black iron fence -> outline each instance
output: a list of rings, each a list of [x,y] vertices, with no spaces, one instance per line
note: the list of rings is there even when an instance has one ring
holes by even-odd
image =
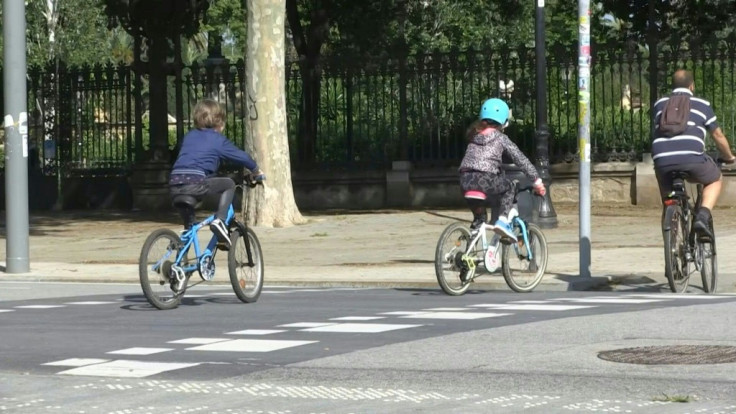
[[[527,154],[534,154],[536,93],[534,49],[523,48],[514,50],[482,51],[457,51],[406,56],[385,56],[374,61],[348,60],[328,60],[323,62],[316,151],[317,162],[342,164],[385,163],[395,160],[410,160],[417,163],[454,164],[461,158],[465,147],[465,130],[477,115],[481,103],[489,97],[501,97],[509,102],[514,119],[507,132]],[[694,71],[697,94],[710,100],[728,137],[733,138],[736,129],[733,91],[735,87],[734,45],[687,45],[677,51],[670,47],[659,53],[654,69],[647,50],[626,51],[616,46],[600,46],[596,50],[589,88],[591,95],[591,141],[594,161],[635,161],[650,149],[651,100],[668,93],[672,73],[680,67]],[[550,47],[547,72],[549,143],[551,162],[572,162],[577,159],[578,111],[577,47]],[[303,143],[296,141],[301,80],[297,64],[292,62],[287,72],[291,155],[297,157]]]
[[[528,155],[533,155],[535,134],[535,62],[533,48],[491,51],[464,51],[381,57],[374,59],[325,59],[320,66],[319,99],[316,116],[313,159],[304,159],[306,145],[299,136],[303,86],[297,62],[286,63],[287,115],[292,166],[337,165],[349,168],[382,167],[395,160],[409,160],[421,164],[457,164],[464,151],[466,127],[475,119],[482,100],[496,95],[509,101],[514,120],[506,131]],[[147,76],[138,76],[132,67],[102,67],[66,68],[60,65],[28,71],[29,141],[32,167],[51,175],[124,174],[148,149]],[[647,50],[623,50],[619,47],[596,46],[591,77],[591,141],[594,161],[638,160],[649,147],[651,98],[667,93],[671,73],[677,68],[687,68],[695,73],[696,93],[711,101],[726,135],[732,140],[736,130],[736,104],[733,91],[736,87],[736,42],[725,45],[691,45],[659,52],[657,59],[650,59]],[[169,77],[169,144],[173,151],[182,135],[191,127],[189,115],[196,100],[209,96],[225,104],[229,114],[225,133],[241,147],[246,141],[248,97],[244,62],[220,61],[186,67],[179,77]],[[577,159],[578,107],[577,48],[556,46],[549,49],[547,75],[551,162],[573,162]]]

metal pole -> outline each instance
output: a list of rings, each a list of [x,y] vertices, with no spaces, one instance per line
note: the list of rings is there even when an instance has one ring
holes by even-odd
[[[28,132],[27,115],[25,33],[25,2],[16,0],[3,0],[3,6],[4,72],[4,99],[5,163],[6,244],[6,273],[22,273],[29,272],[29,239],[28,190]]]
[[[535,47],[536,69],[536,152],[536,167],[548,191],[538,204],[538,213],[537,224],[543,228],[556,228],[558,224],[556,213],[552,204],[549,187],[551,186],[551,176],[549,172],[549,131],[547,123],[547,87],[546,76],[547,68],[546,61],[545,26],[545,0],[537,0],[535,23]]]
[[[579,0],[579,58],[578,62],[579,92],[579,151],[580,157],[579,180],[579,253],[580,277],[591,277],[590,269],[591,261],[591,200],[590,117],[590,104],[591,90],[590,83],[591,69],[590,20],[590,0]]]

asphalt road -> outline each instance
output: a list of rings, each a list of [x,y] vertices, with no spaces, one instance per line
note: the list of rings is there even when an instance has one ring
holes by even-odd
[[[395,413],[418,412],[506,413],[607,412],[658,413],[736,413],[736,364],[648,365],[603,361],[598,352],[648,346],[699,345],[736,346],[736,296],[673,295],[656,292],[540,292],[522,295],[504,291],[475,291],[460,297],[448,297],[436,289],[308,289],[267,287],[257,304],[241,304],[226,286],[194,288],[176,311],[156,311],[148,305],[136,285],[21,283],[0,283],[0,413]]]

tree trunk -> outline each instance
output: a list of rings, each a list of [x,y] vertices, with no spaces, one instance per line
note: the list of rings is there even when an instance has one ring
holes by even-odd
[[[249,100],[246,147],[253,154],[261,169],[265,172],[267,179],[263,187],[258,187],[248,193],[248,222],[257,225],[283,227],[306,222],[296,206],[292,184],[285,102],[285,5],[283,0],[247,0],[247,30],[246,71]]]

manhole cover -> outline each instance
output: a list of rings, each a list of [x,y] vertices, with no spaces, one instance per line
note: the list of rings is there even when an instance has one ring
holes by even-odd
[[[736,362],[736,347],[732,346],[711,346],[689,345],[680,345],[676,346],[657,346],[630,348],[600,352],[597,357],[605,360],[615,362],[635,364],[656,365],[685,365],[731,363]]]

